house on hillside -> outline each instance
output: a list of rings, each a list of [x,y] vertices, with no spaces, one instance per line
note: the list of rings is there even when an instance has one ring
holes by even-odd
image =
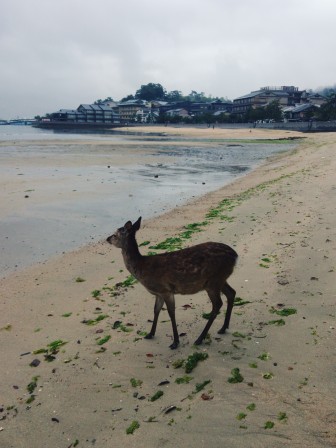
[[[274,101],[278,101],[281,108],[283,109],[300,105],[306,103],[317,105],[323,104],[326,100],[322,95],[310,93],[293,86],[282,86],[280,87],[264,87],[257,91],[254,91],[246,95],[240,97],[233,100],[232,112],[236,114],[245,114],[250,108],[254,109],[264,107]]]
[[[143,100],[127,100],[129,101],[122,102],[118,104],[118,110],[121,122],[134,121],[134,118],[135,119],[137,112],[142,111],[140,110],[148,109],[149,106],[147,102]]]
[[[293,105],[300,102],[300,99],[303,92],[299,91],[298,87],[290,86],[282,86],[280,87],[264,87],[257,91],[254,91],[246,95],[240,97],[233,100],[232,112],[236,114],[244,114],[251,108],[256,109],[254,108],[264,107],[274,101],[278,101],[281,108]]]
[[[209,113],[210,112],[214,114],[219,115],[221,114],[219,113],[228,113],[228,114],[232,112],[233,103],[229,101],[215,100],[208,104]]]
[[[70,124],[80,123],[111,124],[116,124],[120,123],[119,116],[114,110],[109,107],[104,105],[90,104],[81,104],[76,110],[72,109],[61,109],[48,115],[48,120],[56,122],[62,122]]]
[[[308,103],[303,103],[305,104],[301,104],[294,106],[290,106],[286,108],[283,109],[285,120],[294,121],[306,121],[310,119],[314,116],[314,113],[318,110],[320,106]]]
[[[320,106],[326,103],[327,102],[327,98],[324,96],[320,94],[316,93],[312,93],[304,92],[301,97],[301,103],[307,103],[312,104],[318,106]]]
[[[156,123],[159,117],[159,110],[157,110],[153,109],[149,107],[147,108],[141,109],[136,112],[134,117],[134,121],[138,123]]]
[[[168,110],[165,115],[168,117],[175,117],[190,118],[190,116],[187,109],[181,108],[176,108],[174,109]]]

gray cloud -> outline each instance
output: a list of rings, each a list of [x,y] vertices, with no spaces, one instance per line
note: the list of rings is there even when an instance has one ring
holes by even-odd
[[[110,0],[57,0],[2,0],[0,20],[0,118],[11,118],[17,116],[31,116],[56,110],[62,107],[77,107],[80,103],[110,96],[117,99],[134,92],[142,84],[156,81],[169,90],[180,90],[188,94],[192,89],[216,96],[236,97],[265,85],[296,85],[302,88],[314,88],[335,83],[336,61],[334,57],[336,37],[336,3],[332,0],[309,2],[305,0],[238,0],[125,0],[121,2]]]

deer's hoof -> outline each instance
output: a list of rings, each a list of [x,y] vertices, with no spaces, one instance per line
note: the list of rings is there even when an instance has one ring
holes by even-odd
[[[179,342],[174,342],[168,347],[173,350],[177,348],[179,346]]]
[[[222,327],[218,332],[218,334],[225,334],[226,332],[226,328]]]
[[[198,338],[194,343],[194,345],[201,345],[203,341],[203,338]]]
[[[149,333],[143,338],[146,339],[152,339],[153,337],[154,336],[150,333]]]

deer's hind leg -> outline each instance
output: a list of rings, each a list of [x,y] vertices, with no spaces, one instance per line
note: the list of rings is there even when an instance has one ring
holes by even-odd
[[[227,299],[227,308],[225,317],[224,324],[220,330],[217,332],[220,334],[224,334],[227,328],[229,328],[229,325],[235,298],[236,294],[236,292],[226,281],[225,283],[222,287],[222,291],[225,295]]]
[[[212,310],[210,314],[210,316],[206,325],[204,329],[194,344],[196,345],[200,345],[206,336],[212,324],[220,310],[223,304],[220,294],[220,290],[215,289],[213,290],[207,290],[207,292],[212,303]]]

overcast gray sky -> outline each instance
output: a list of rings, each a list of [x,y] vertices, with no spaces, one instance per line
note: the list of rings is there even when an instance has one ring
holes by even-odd
[[[99,98],[110,96],[117,100],[136,91],[141,85],[151,82],[162,84],[167,90],[179,90],[186,94],[194,90],[210,95],[233,99],[265,85],[294,85],[304,89],[336,84],[336,0],[94,0],[0,0],[0,119],[40,115],[63,108],[77,108],[80,103],[90,103]]]

